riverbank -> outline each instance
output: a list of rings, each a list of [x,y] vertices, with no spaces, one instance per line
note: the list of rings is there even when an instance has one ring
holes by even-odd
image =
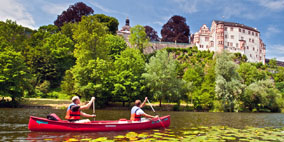
[[[66,109],[69,105],[71,103],[69,99],[59,99],[41,98],[23,98],[18,107],[27,108],[33,108],[52,109]],[[189,104],[181,103],[180,106],[178,106],[174,103],[162,103],[162,107],[159,107],[159,102],[152,102],[152,104],[157,111],[181,111],[200,112],[210,112],[210,110],[195,110],[193,104]],[[127,102],[124,107],[122,102],[109,102],[109,104],[105,107],[102,109],[107,110],[129,110],[134,105],[133,103],[129,106]],[[151,110],[151,106],[147,105],[142,109],[147,110]],[[85,104],[88,102],[83,100],[81,104]],[[281,113],[283,113],[284,111],[284,109],[281,109]]]
[[[21,101],[20,106],[20,107],[29,108],[45,108],[62,109],[66,109],[69,105],[71,103],[70,100],[64,99],[57,99],[37,98],[25,98]],[[153,102],[152,104],[155,108],[156,110],[169,111],[193,111],[193,105],[191,104],[187,105],[185,104],[181,104],[179,107],[175,105],[177,104],[171,103],[163,103],[161,108],[160,106],[159,108],[159,103],[157,102]],[[127,103],[124,107],[122,102],[109,102],[109,104],[104,108],[102,109],[111,110],[128,110],[135,104],[131,104],[129,107]],[[145,105],[144,109],[149,110],[151,109],[149,105]],[[82,104],[86,104],[88,102],[82,102]]]

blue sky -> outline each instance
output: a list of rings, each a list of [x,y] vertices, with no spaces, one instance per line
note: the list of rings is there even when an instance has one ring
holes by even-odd
[[[266,58],[275,58],[284,62],[284,0],[80,0],[94,9],[94,14],[105,14],[117,18],[120,24],[119,29],[125,24],[126,17],[129,17],[131,26],[138,25],[136,24],[152,26],[159,34],[163,24],[165,24],[170,17],[174,15],[181,15],[187,19],[187,23],[190,27],[190,32],[193,33],[199,30],[200,27],[204,24],[210,27],[212,20],[221,20],[240,23],[249,26],[257,28],[261,32],[261,37],[266,45],[267,49]],[[0,20],[3,21],[7,19],[16,20],[18,24],[35,29],[43,25],[53,24],[53,22],[62,11],[67,9],[71,5],[80,1],[74,0],[1,0],[0,9]]]

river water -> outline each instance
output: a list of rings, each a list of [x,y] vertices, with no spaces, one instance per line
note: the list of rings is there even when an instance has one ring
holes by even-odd
[[[161,116],[166,115],[171,115],[171,124],[169,128],[170,132],[177,137],[181,137],[183,130],[194,128],[203,127],[225,126],[236,129],[245,129],[249,126],[255,128],[262,128],[266,127],[275,128],[284,128],[284,113],[221,113],[199,112],[183,112],[165,111],[161,111],[157,113]],[[56,113],[60,118],[64,118],[66,110],[50,109],[26,108],[0,108],[0,141],[37,141],[41,140],[50,141],[63,141],[69,138],[76,138],[78,139],[89,138],[93,139],[101,137],[106,137],[110,139],[118,135],[124,135],[130,133],[126,131],[118,132],[107,132],[85,133],[70,133],[34,132],[30,132],[28,129],[28,122],[30,116],[46,117],[49,113]],[[122,118],[129,118],[130,114],[130,111],[124,110],[96,110],[97,120],[116,120]],[[144,130],[135,133],[150,133],[155,132],[152,130]],[[154,114],[150,111],[146,111],[148,114]],[[163,130],[154,130],[162,133],[163,133]],[[87,113],[91,113],[91,110],[88,110]]]

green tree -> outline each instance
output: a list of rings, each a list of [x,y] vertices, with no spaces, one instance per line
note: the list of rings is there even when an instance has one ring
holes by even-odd
[[[108,26],[108,31],[112,34],[116,34],[116,31],[117,33],[119,23],[117,19],[113,17],[107,16],[103,14],[95,14],[94,17],[98,19],[97,20],[101,23],[103,23],[107,28]]]
[[[270,68],[275,69],[277,68],[277,61],[274,57],[273,59],[270,59],[268,65]]]
[[[75,27],[77,23],[73,23],[69,22],[70,23],[63,23],[65,24],[61,27],[59,28],[61,29],[60,32],[68,37],[72,40],[74,41],[73,36],[73,30]]]
[[[0,95],[3,96],[8,96],[12,98],[12,102],[15,102],[17,98],[21,98],[24,94],[25,90],[28,90],[32,88],[30,88],[28,80],[30,76],[27,66],[25,64],[24,59],[20,52],[18,52],[14,51],[11,47],[5,47],[5,49],[1,49],[0,56]]]
[[[148,45],[149,39],[147,37],[147,33],[146,35],[145,29],[144,27],[140,25],[135,25],[137,26],[132,27],[130,31],[131,32],[129,42],[130,40],[131,45],[136,48],[140,50],[141,52],[142,53],[143,53],[143,49]]]
[[[278,66],[277,68],[277,72],[272,75],[276,83],[277,82],[284,82],[284,67]]]
[[[101,99],[97,102],[97,106],[102,106],[106,105],[108,101],[111,98],[110,93],[112,89],[110,77],[112,76],[111,71],[113,70],[111,62],[101,59],[98,58],[96,59],[89,60],[87,65],[83,66],[79,65],[81,64],[76,64],[71,70],[74,81],[74,87],[73,93],[77,95],[79,95],[85,98],[89,98],[92,96],[94,96]],[[67,87],[71,87],[73,86],[69,86]]]
[[[0,38],[1,44],[5,43],[6,45],[7,46],[11,46],[16,52],[20,51],[23,53],[25,50],[26,45],[27,47],[27,40],[33,31],[31,29],[25,28],[19,25],[14,21],[9,20],[5,20],[7,21],[5,22],[0,21]]]
[[[243,84],[247,85],[247,86],[259,80],[265,80],[267,77],[266,73],[264,71],[260,70],[259,70],[254,66],[250,63],[242,63],[238,69],[239,70],[237,70],[239,74],[242,78],[243,80]]]
[[[163,51],[159,50],[156,54],[156,55],[150,58],[150,62],[146,65],[145,70],[146,68],[146,73],[142,74],[142,77],[144,77],[147,85],[153,93],[156,100],[159,100],[161,107],[162,100],[165,99],[179,101],[177,98],[181,98],[181,95],[184,95],[180,93],[184,87],[185,83],[186,82],[182,80],[177,78],[177,72],[176,70],[177,66],[177,62],[172,58],[173,57],[168,55],[167,51]]]
[[[38,85],[44,82],[44,80],[48,80],[51,84],[51,88],[55,88],[59,85],[66,70],[70,69],[75,63],[75,59],[73,55],[74,45],[73,41],[63,34],[59,33],[50,34],[46,33],[48,35],[45,35],[42,41],[38,43],[35,47],[31,48],[27,56],[27,62],[30,68],[36,79],[35,84],[36,85]]]
[[[145,65],[145,60],[143,55],[138,49],[128,48],[120,53],[122,54],[117,56],[115,61],[114,64],[115,69],[113,79],[114,87],[114,91],[112,92],[119,101],[125,102],[129,102],[129,106],[132,101],[134,101],[139,96],[141,91],[144,86],[142,82],[142,78],[141,77],[142,73],[144,73]]]
[[[63,85],[66,90],[62,90],[69,92],[70,88],[74,88],[75,89],[71,92],[84,97],[87,98],[91,96],[101,97],[100,105],[104,105],[107,101],[112,88],[109,84],[111,85],[110,80],[109,82],[110,76],[110,72],[112,68],[111,62],[108,61],[108,57],[109,51],[107,47],[106,40],[106,27],[102,24],[97,21],[96,17],[92,16],[84,16],[81,21],[74,28],[73,33],[73,37],[76,42],[75,46],[74,55],[76,59],[76,64],[68,71],[68,76],[64,80]],[[66,85],[66,81],[73,79],[75,81],[70,84],[71,86]]]
[[[276,89],[274,84],[272,80],[260,80],[262,81],[257,81],[248,86],[245,90],[244,95],[244,100],[245,106],[249,107],[250,110],[257,109],[257,111],[261,111],[264,109],[268,109],[272,111],[279,111],[279,101],[277,100],[281,100],[281,96],[278,90]]]
[[[107,28],[101,23],[98,22],[96,17],[94,16],[83,16],[81,22],[79,22],[76,27],[75,25],[73,37],[76,42],[75,47],[74,55],[76,58],[76,64],[80,64],[82,66],[87,65],[89,60],[98,58],[102,59],[106,59],[109,52],[109,51],[106,47],[105,49],[106,44],[105,35],[106,37],[106,32]]]
[[[111,59],[115,59],[115,56],[120,55],[121,52],[127,48],[127,45],[125,41],[122,37],[115,35],[108,34],[106,37],[106,41],[107,47],[108,48],[110,52],[109,55],[113,58]]]
[[[237,64],[233,62],[232,58],[232,54],[226,53],[228,52],[223,52],[217,56],[215,71],[216,75],[216,84],[215,91],[217,96],[222,102],[224,106],[225,111],[230,111],[230,112],[239,110],[240,96],[242,93],[243,85],[241,82],[241,78],[237,72],[238,66]]]
[[[284,97],[284,81],[282,82],[276,82],[275,85],[278,90],[279,90],[282,95],[283,99]]]

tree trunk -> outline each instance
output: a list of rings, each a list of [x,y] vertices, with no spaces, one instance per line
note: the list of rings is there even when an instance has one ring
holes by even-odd
[[[162,105],[161,102],[162,104],[162,99],[160,99],[160,102],[159,107],[163,106]]]

